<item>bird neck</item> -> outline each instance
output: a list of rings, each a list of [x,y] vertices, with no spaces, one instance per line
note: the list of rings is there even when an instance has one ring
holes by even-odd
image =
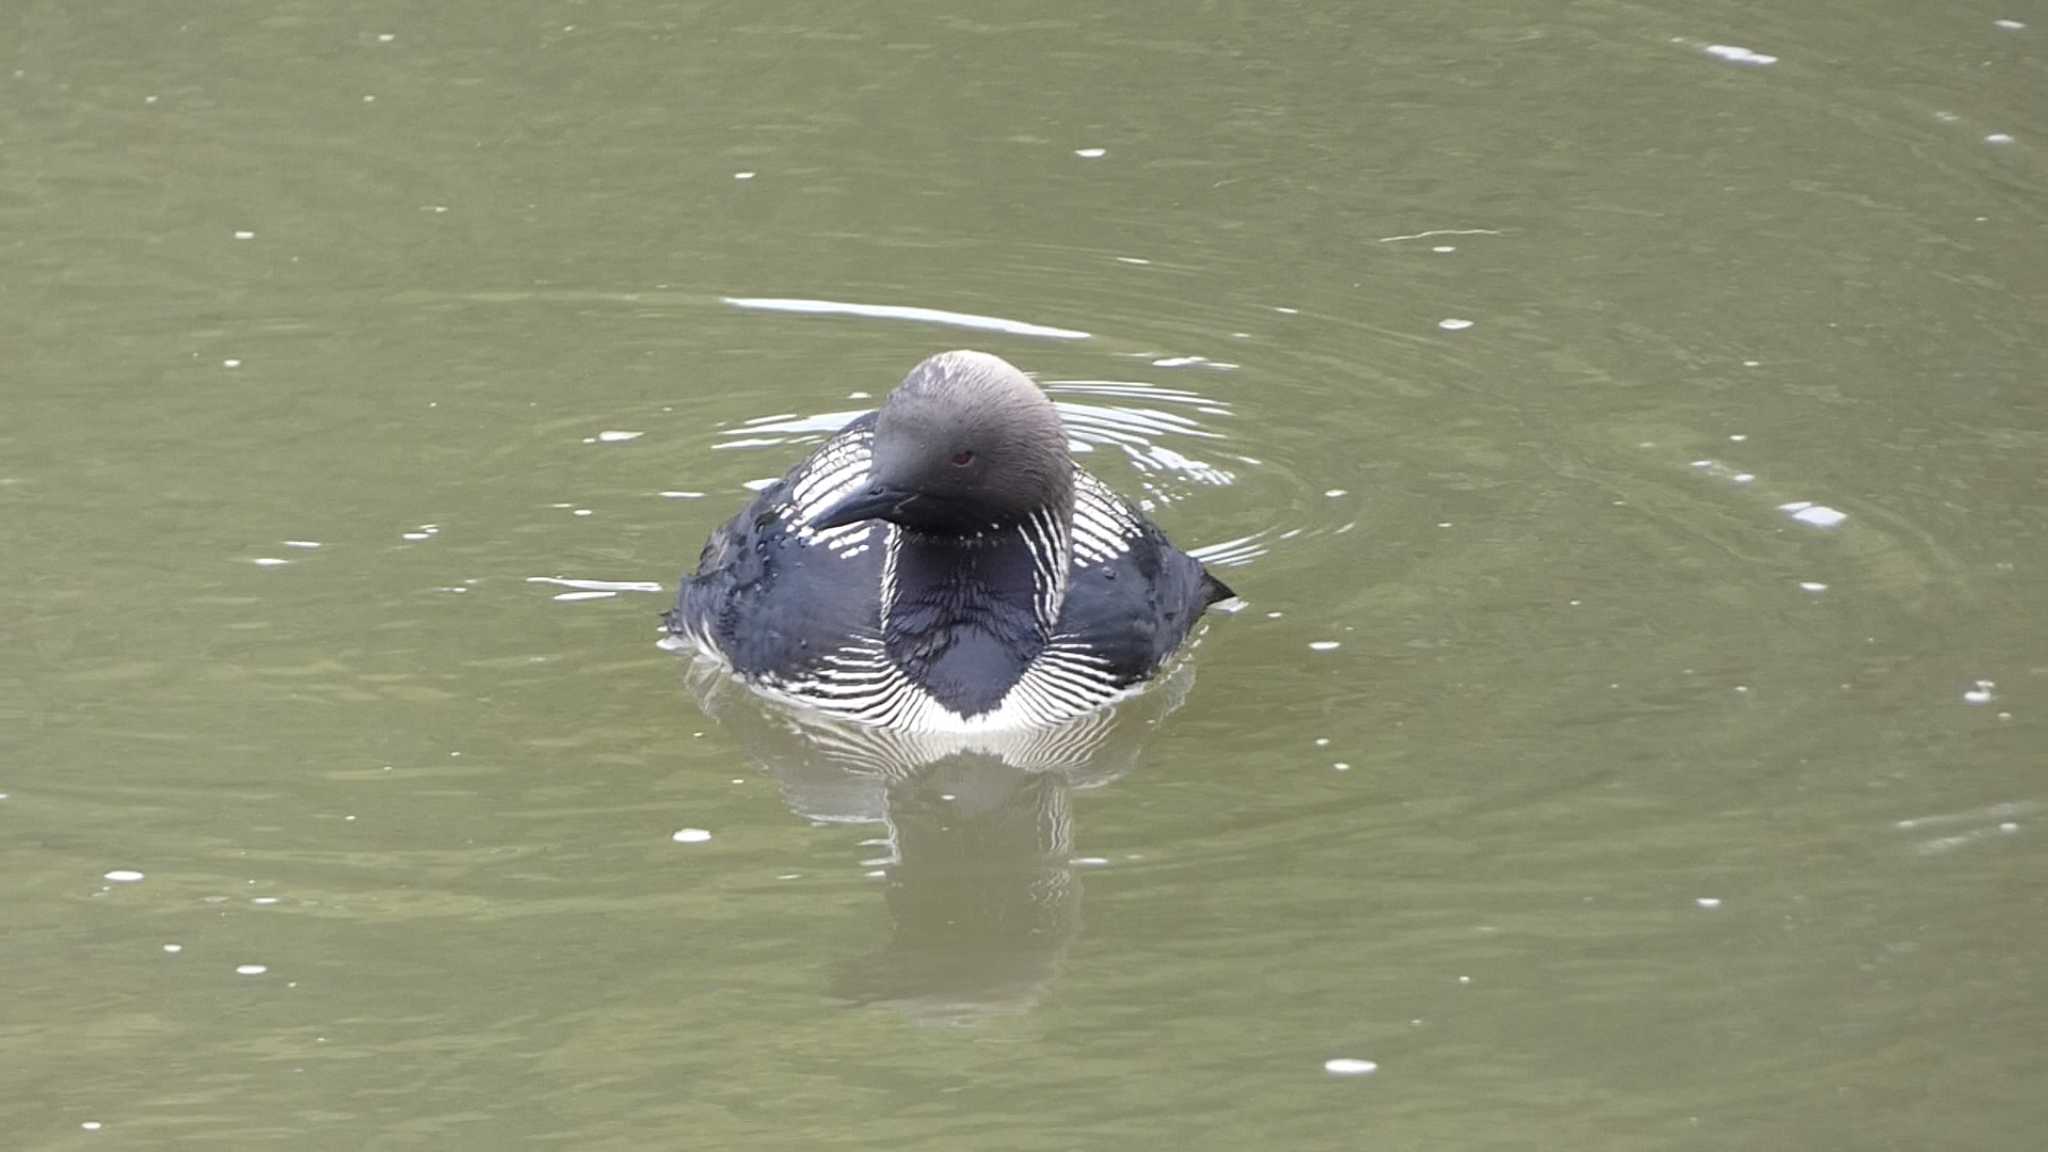
[[[1040,508],[1016,524],[965,536],[922,534],[896,529],[884,571],[881,621],[884,644],[892,660],[942,704],[967,717],[995,708],[1051,640],[1063,605],[1072,553],[1069,513]]]

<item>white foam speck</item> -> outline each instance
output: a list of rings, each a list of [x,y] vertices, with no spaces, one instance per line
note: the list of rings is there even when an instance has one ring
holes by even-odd
[[[779,482],[779,477],[771,477],[761,479],[745,481],[742,486],[752,491],[759,492],[771,487]]]
[[[322,546],[321,542],[312,540],[286,540],[282,543],[287,547],[306,550],[318,549]]]
[[[1299,309],[1291,307],[1273,306],[1271,310],[1278,314],[1287,315],[1299,315]]]
[[[1119,256],[1115,258],[1117,262],[1137,266],[1147,266],[1153,263],[1149,259]]]
[[[613,443],[630,441],[640,437],[645,434],[638,431],[606,430],[599,433],[596,438],[601,443]]]
[[[1457,977],[1457,982],[1462,985],[1469,985],[1472,981],[1470,976],[1466,975],[1461,975]]]
[[[389,43],[394,41],[396,37],[394,33],[381,33],[376,36],[379,43]]]
[[[1341,642],[1330,640],[1313,641],[1309,644],[1310,650],[1321,652],[1334,650],[1340,647]]]
[[[1099,147],[1076,149],[1073,154],[1078,157],[1088,159],[1100,158],[1106,155],[1106,149]]]
[[[1447,331],[1459,331],[1471,328],[1475,323],[1469,319],[1455,318],[1446,318],[1438,322],[1438,328]]]
[[[2015,138],[2010,133],[1996,132],[1985,135],[1984,140],[1987,144],[1998,145],[2008,145],[2013,143]]]
[[[1332,767],[1335,771],[1342,772],[1348,772],[1352,766],[1347,762],[1338,761],[1333,763]]]
[[[275,557],[259,557],[253,559],[253,563],[260,567],[275,567],[287,565],[291,562],[286,559]]]
[[[1728,438],[1731,442],[1745,442],[1748,438],[1748,434],[1730,434]]]
[[[572,515],[578,517],[587,517],[593,514],[592,510],[587,508],[577,508],[572,511]]]
[[[1077,866],[1098,867],[1107,866],[1110,862],[1107,858],[1096,856],[1074,857],[1071,862]]]
[[[1705,53],[1730,62],[1750,66],[1765,66],[1778,62],[1778,57],[1755,52],[1745,47],[1731,45],[1711,44],[1702,49]]]
[[[1334,488],[1325,491],[1324,495],[1329,498],[1338,498],[1347,495],[1347,490],[1339,488]]]
[[[1738,484],[1747,484],[1753,482],[1755,478],[1754,474],[1745,472],[1739,472],[1730,477],[1731,481]]]
[[[1374,1061],[1352,1058],[1333,1058],[1325,1062],[1324,1067],[1329,1074],[1343,1076],[1358,1076],[1371,1074],[1377,1071],[1378,1066]]]
[[[1436,253],[1445,254],[1451,253],[1456,251],[1456,246],[1452,245],[1440,245],[1432,247],[1432,251]]]
[[[712,838],[712,834],[707,830],[698,828],[683,828],[672,834],[673,842],[690,844],[707,842]]]
[[[251,976],[266,974],[268,970],[267,965],[257,964],[244,964],[236,967],[235,972],[240,975]]]
[[[101,1130],[103,1126],[101,1122],[95,1121],[85,1121],[80,1124],[81,1129],[88,1131],[97,1131]]]
[[[162,944],[162,951],[168,954],[176,954],[182,952],[183,948],[182,944],[172,943]]]
[[[1847,519],[1847,514],[1827,506],[1805,501],[1796,501],[1778,506],[1780,510],[1788,513],[1796,520],[1819,527],[1830,528],[1837,526]]]
[[[144,873],[140,871],[127,869],[115,869],[104,874],[104,879],[117,883],[133,883],[142,881],[145,877]]]
[[[254,239],[256,235],[256,232],[245,230],[238,230],[233,233],[233,239],[244,241]]]
[[[237,368],[241,366],[242,360],[235,358],[229,358],[222,361],[223,366],[227,368]]]
[[[611,598],[617,597],[618,593],[614,591],[591,590],[565,592],[556,595],[551,599],[561,602],[575,602]]]
[[[2005,18],[2000,18],[1993,21],[1994,26],[2006,30],[2013,31],[2026,29],[2027,25],[2023,21]]]
[[[1703,909],[1716,909],[1720,907],[1722,902],[1721,899],[1714,897],[1700,897],[1695,900],[1696,905]]]
[[[1827,590],[1828,586],[1826,583],[1815,581],[1801,581],[1798,586],[1803,590],[1810,592],[1821,592]]]
[[[1964,701],[1973,705],[1980,705],[1990,702],[1994,697],[1995,681],[1981,679],[1974,682],[1975,686],[1963,694]]]
[[[757,174],[755,171],[740,171],[733,174],[734,180],[743,182],[754,179]]]
[[[847,398],[854,400],[866,400],[871,398],[871,393],[857,390],[849,393]]]
[[[280,902],[278,897],[257,897],[252,899],[251,903],[260,906],[267,906],[274,905]]]
[[[661,497],[669,499],[701,499],[706,494],[698,491],[676,490],[666,490],[659,493]]]
[[[402,539],[415,542],[424,541],[430,539],[433,534],[425,532],[407,532],[402,534]]]

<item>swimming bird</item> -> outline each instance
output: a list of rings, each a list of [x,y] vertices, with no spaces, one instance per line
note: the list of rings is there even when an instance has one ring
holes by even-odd
[[[995,355],[965,350],[940,353],[918,363],[878,409],[848,424],[709,537],[665,624],[761,693],[858,723],[917,731],[975,733],[1057,724],[1102,707],[1138,689],[1178,649],[1206,607],[1235,595],[1196,560],[1176,548],[1144,514],[1073,461],[1055,404],[1024,373]]]

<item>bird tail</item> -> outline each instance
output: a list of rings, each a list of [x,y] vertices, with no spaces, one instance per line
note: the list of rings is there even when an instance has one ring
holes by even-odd
[[[1203,603],[1205,607],[1236,596],[1235,591],[1208,572],[1205,567],[1202,578]]]

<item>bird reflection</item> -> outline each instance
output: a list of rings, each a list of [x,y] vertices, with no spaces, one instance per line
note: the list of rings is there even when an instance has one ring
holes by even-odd
[[[875,856],[863,865],[882,870],[891,932],[880,949],[839,964],[829,991],[854,1003],[886,1003],[923,1022],[956,1025],[1025,1012],[1037,1003],[1081,929],[1082,884],[1073,857],[1073,795],[1123,776],[1139,758],[1147,736],[1193,686],[1193,665],[1185,661],[1147,693],[1059,728],[967,738],[852,726],[767,703],[705,661],[693,661],[687,679],[701,706],[733,734],[749,757],[776,779],[786,804],[800,817],[822,823],[880,825]]]

